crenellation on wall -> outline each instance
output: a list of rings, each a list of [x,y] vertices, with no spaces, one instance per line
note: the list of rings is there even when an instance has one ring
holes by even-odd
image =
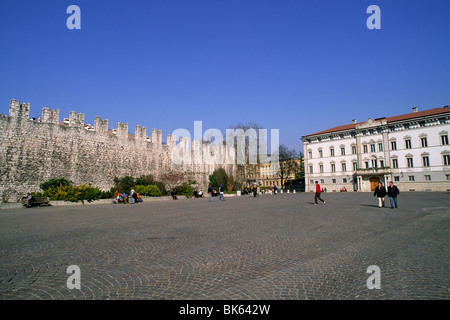
[[[30,103],[22,103],[21,105],[20,103],[19,115],[21,118],[21,120],[27,120],[29,119],[30,107]]]
[[[128,132],[128,123],[123,123],[117,122],[116,129],[116,136],[119,140],[124,141],[126,141],[127,140],[129,135]]]
[[[167,141],[168,151],[171,152],[175,146],[176,144],[176,136],[171,135],[173,134],[168,134],[167,137]]]
[[[142,145],[146,143],[146,128],[139,125],[136,125],[135,128],[135,132],[134,136],[135,140],[138,145]]]
[[[84,123],[85,115],[82,113],[78,113],[74,111],[71,111],[69,114],[69,126],[71,127],[75,127],[80,128],[84,127]]]
[[[159,147],[162,146],[162,130],[157,130],[157,138],[156,142]]]
[[[98,136],[104,136],[108,135],[108,121],[110,120],[106,119],[102,120],[101,117],[97,116],[96,115],[94,122],[94,128],[97,135]]]
[[[18,100],[12,99],[10,101],[9,113],[9,117],[12,119],[16,119],[19,117],[20,107],[20,103]]]

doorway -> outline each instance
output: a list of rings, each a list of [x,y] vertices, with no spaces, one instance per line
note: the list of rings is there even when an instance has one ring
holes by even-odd
[[[371,191],[375,191],[375,190],[378,185],[378,184],[380,181],[379,177],[372,177],[369,179],[370,183],[370,189]]]

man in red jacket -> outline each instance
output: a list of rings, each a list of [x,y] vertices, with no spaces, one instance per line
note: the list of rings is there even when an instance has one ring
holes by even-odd
[[[324,204],[327,202],[320,197],[321,193],[321,188],[318,182],[319,181],[314,182],[316,183],[316,188],[315,197],[314,201],[315,199],[315,204],[313,205],[317,205],[318,203],[318,199],[324,203]]]

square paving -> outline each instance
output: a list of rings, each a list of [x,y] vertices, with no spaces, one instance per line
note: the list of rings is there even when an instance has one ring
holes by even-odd
[[[450,299],[449,275],[450,271],[449,247],[450,193],[404,193],[399,196],[399,209],[391,209],[387,199],[385,208],[378,208],[376,198],[370,193],[329,193],[322,195],[327,204],[314,206],[314,193],[305,193],[233,197],[220,202],[216,197],[211,204],[207,198],[172,201],[151,201],[130,205],[92,205],[0,210],[0,299],[167,299],[171,300],[250,299],[254,300],[269,299]],[[77,264],[81,271],[81,289],[67,289],[68,276],[67,267]],[[370,276],[366,269],[374,264],[380,268],[381,289],[368,289],[367,281]]]

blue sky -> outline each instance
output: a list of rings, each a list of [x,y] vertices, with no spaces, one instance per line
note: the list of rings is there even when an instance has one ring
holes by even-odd
[[[280,141],[290,148],[301,149],[300,136],[359,120],[409,113],[414,106],[420,110],[450,105],[450,0],[382,0],[310,1],[288,0],[210,0],[110,1],[96,0],[46,1],[1,0],[0,5],[0,113],[7,115],[10,98],[31,103],[31,116],[40,115],[42,107],[61,108],[61,119],[68,116],[70,110],[85,113],[86,123],[93,123],[96,115],[109,120],[110,128],[115,128],[117,122],[127,122],[132,134],[136,125],[163,130],[163,138],[177,128],[186,128],[193,134],[194,120],[203,120],[203,129],[216,128],[224,131],[231,125],[253,121],[268,129],[280,129]],[[367,7],[374,4],[381,8],[381,30],[370,30],[366,27]],[[81,30],[68,30],[66,8],[73,3],[81,8]]]

